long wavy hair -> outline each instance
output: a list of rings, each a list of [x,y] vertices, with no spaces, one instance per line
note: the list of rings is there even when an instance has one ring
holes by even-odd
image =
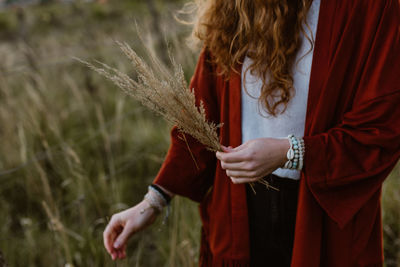
[[[197,15],[193,28],[192,37],[199,39],[211,53],[214,61],[219,67],[221,74],[227,77],[232,69],[236,71],[235,66],[241,63],[246,55],[253,61],[245,72],[245,76],[249,69],[252,74],[261,78],[263,83],[259,100],[263,105],[268,113],[274,116],[285,111],[290,100],[294,94],[292,69],[295,63],[296,55],[302,43],[301,34],[304,34],[313,46],[313,40],[308,37],[303,26],[308,27],[306,19],[312,0],[196,0]],[[283,109],[277,108],[282,105]]]

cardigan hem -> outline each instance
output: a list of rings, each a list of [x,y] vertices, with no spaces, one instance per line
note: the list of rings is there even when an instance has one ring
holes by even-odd
[[[204,253],[200,256],[199,267],[250,267],[250,262],[249,260],[237,259],[230,259],[215,257],[208,250],[208,253]]]
[[[202,228],[201,239],[200,253],[199,260],[199,267],[250,267],[250,259],[233,259],[216,256],[213,255],[208,245],[204,231]]]

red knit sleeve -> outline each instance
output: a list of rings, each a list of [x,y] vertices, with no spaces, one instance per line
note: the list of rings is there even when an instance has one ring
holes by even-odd
[[[191,199],[200,202],[212,184],[214,179],[216,164],[216,159],[215,154],[207,149],[190,135],[185,134],[187,144],[185,141],[181,132],[174,126],[171,132],[171,143],[166,157],[157,176],[153,182],[159,185],[174,193]],[[215,83],[215,72],[212,65],[207,51],[204,48],[199,57],[195,72],[190,83],[190,88],[194,89],[197,104],[202,100],[206,112],[207,120],[218,123],[219,119]]]
[[[387,3],[376,29],[372,46],[360,78],[359,86],[355,93],[351,110],[345,113],[341,122],[334,127],[323,133],[304,137],[306,149],[304,171],[304,176],[311,191],[318,202],[331,218],[343,227],[371,197],[375,193],[380,189],[383,181],[391,171],[400,157],[400,77],[399,6],[398,1],[386,1]]]

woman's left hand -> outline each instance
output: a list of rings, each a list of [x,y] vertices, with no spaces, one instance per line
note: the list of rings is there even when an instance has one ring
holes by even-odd
[[[287,160],[286,155],[289,148],[290,144],[288,139],[266,138],[260,138],[248,141],[241,145],[235,148],[231,148],[223,147],[224,152],[216,152],[216,156],[221,162],[221,167],[226,170],[227,176],[231,178],[232,182],[236,184],[254,182],[268,175],[278,168],[283,166]]]

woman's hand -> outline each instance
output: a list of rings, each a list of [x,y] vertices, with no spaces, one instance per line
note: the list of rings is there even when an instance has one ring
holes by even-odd
[[[126,257],[126,247],[128,239],[135,233],[145,228],[154,222],[156,218],[158,213],[154,209],[150,207],[147,201],[143,200],[142,202],[133,207],[113,215],[105,230],[103,234],[103,239],[105,247],[107,251],[111,256],[113,260],[118,259],[116,258],[122,259]]]
[[[232,182],[236,184],[254,182],[268,175],[278,168],[283,166],[287,160],[286,156],[287,152],[290,147],[289,139],[263,138],[251,140],[235,148],[230,148],[224,147],[224,152],[217,152],[216,155],[221,162],[221,167],[226,170],[227,176],[231,178]]]

